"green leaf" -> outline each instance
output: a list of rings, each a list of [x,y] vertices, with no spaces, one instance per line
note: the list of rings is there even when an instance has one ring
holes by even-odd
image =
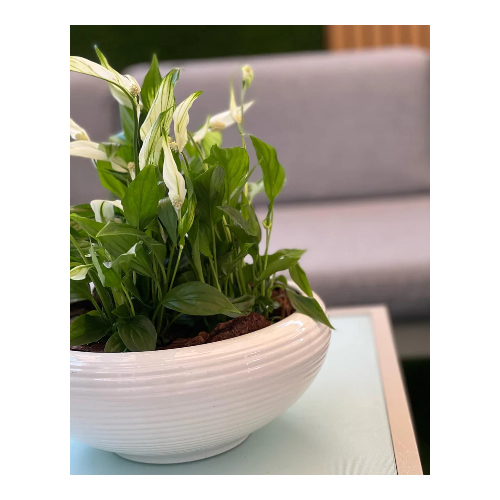
[[[175,105],[174,91],[174,87],[178,79],[180,73],[180,69],[172,69],[165,77],[162,81],[155,97],[152,103],[148,113],[141,127],[140,132],[141,139],[144,140],[156,121],[161,112],[166,111],[164,126],[167,131],[169,130]]]
[[[299,264],[297,264],[289,268],[291,278],[304,293],[310,297],[314,297],[306,275],[305,271],[301,268]]]
[[[71,280],[70,283],[70,303],[78,302],[85,300],[91,300],[92,298],[89,285],[88,280],[77,281]]]
[[[78,281],[83,280],[86,278],[88,271],[94,266],[92,265],[80,265],[73,267],[70,271],[70,279],[73,280]]]
[[[216,208],[222,204],[225,189],[224,178],[224,171],[222,167],[216,165],[194,179],[193,183],[197,199],[197,211],[201,219],[210,226],[218,222],[222,217],[222,212]]]
[[[256,167],[255,165],[240,181],[240,182],[233,191],[231,195],[229,203],[231,206],[235,206],[238,204],[240,196],[244,188],[250,177],[253,173]]]
[[[145,111],[149,110],[153,102],[162,81],[157,59],[156,54],[154,54],[150,68],[145,76],[143,84],[141,90],[141,96]]]
[[[198,280],[205,283],[201,261],[199,239],[199,221],[196,220],[193,224],[191,229],[189,232],[189,237],[188,239],[191,244],[192,254],[192,258],[193,262],[198,278]]]
[[[197,197],[193,196],[188,199],[187,208],[179,223],[178,230],[179,236],[179,240],[180,245],[185,246],[185,235],[188,233],[192,226],[194,221],[195,215],[196,202],[196,198]]]
[[[91,246],[90,251],[93,264],[97,271],[99,279],[104,286],[112,288],[116,290],[121,290],[121,278],[119,274],[113,269],[105,266],[102,260],[97,254],[93,246]]]
[[[96,236],[96,237],[110,253],[115,258],[124,253],[128,252],[130,248],[140,240],[144,242],[156,256],[159,262],[163,264],[166,254],[166,248],[164,244],[156,241],[154,238],[150,237],[143,232],[131,226],[110,221],[106,225]]]
[[[89,236],[95,238],[98,232],[103,229],[106,224],[105,223],[101,223],[79,215],[73,212],[70,216],[71,219],[78,223]],[[94,217],[94,213],[92,210],[92,217]]]
[[[126,346],[121,339],[118,332],[115,332],[108,340],[105,345],[104,352],[111,353],[116,353],[127,352],[128,350]]]
[[[126,106],[120,105],[119,107],[120,117],[126,141],[130,144],[132,144],[134,139],[134,113],[132,109]]]
[[[314,320],[324,324],[330,328],[334,329],[325,313],[317,301],[313,298],[309,297],[305,297],[296,293],[288,287],[287,290],[287,294],[293,307],[299,312],[306,315],[310,317]]]
[[[177,232],[177,221],[178,221],[176,212],[169,198],[164,198],[159,201],[158,206],[158,216],[160,220],[174,244],[177,245],[177,241],[178,237]]]
[[[249,235],[255,237],[257,236],[258,228],[251,226],[250,222],[244,219],[240,212],[234,208],[229,206],[220,206],[216,208],[218,208],[227,214],[231,220],[235,225],[240,227]]]
[[[272,254],[268,256],[268,264],[274,262],[274,261],[282,258],[283,257],[299,259],[306,251],[307,250],[297,249],[281,249]]]
[[[249,171],[249,159],[247,151],[243,148],[237,147],[222,149],[213,144],[209,158],[205,158],[205,163],[212,165],[219,165],[224,169],[225,175],[225,189],[226,199],[228,203],[234,193],[241,185]]]
[[[165,118],[167,114],[167,111],[162,111],[145,138],[139,153],[139,168],[142,169],[147,165],[151,165],[160,166],[160,159],[162,155],[162,148],[161,137],[164,132],[164,128]]]
[[[250,135],[257,157],[263,172],[263,180],[266,193],[271,205],[273,204],[276,197],[283,187],[285,180],[285,173],[284,169],[278,161],[277,157],[276,150],[272,147],[255,137]]]
[[[147,317],[138,315],[128,318],[120,318],[117,322],[117,327],[120,338],[128,349],[133,352],[148,351],[156,350],[157,334],[155,327]]]
[[[210,229],[207,225],[200,221],[199,224],[199,242],[200,252],[205,256],[212,259],[212,254],[211,245],[212,237]]]
[[[244,295],[239,297],[230,299],[231,303],[237,308],[242,315],[248,315],[253,311],[253,307],[255,303],[255,296],[251,295]],[[228,315],[231,317],[237,317],[234,315]]]
[[[125,175],[115,172],[112,168],[110,162],[102,161],[96,161],[96,166],[101,183],[103,187],[111,191],[118,198],[122,199],[127,191],[127,187],[125,183]],[[120,181],[123,177],[124,182]]]
[[[143,242],[141,241],[132,246],[129,251],[119,256],[112,262],[104,262],[104,267],[112,267],[115,269],[119,269],[125,272],[132,270],[142,275],[155,278],[155,275],[150,261],[143,247]]]
[[[114,309],[112,312],[116,317],[122,317],[127,318],[131,317],[131,315],[127,306],[125,302]]]
[[[107,319],[103,318],[98,311],[92,311],[78,317],[70,324],[70,346],[75,346],[84,345],[92,342],[96,342],[103,338],[111,327],[111,325]]]
[[[94,213],[90,205],[91,204],[82,204],[78,205],[72,206],[70,208],[70,214],[76,214],[82,217],[87,218],[92,218],[94,217]]]
[[[248,253],[250,249],[254,244],[250,242],[242,245],[241,249],[237,256],[231,261],[222,263],[221,267],[222,271],[226,274],[230,274],[237,266],[240,261],[245,258]]]
[[[159,193],[157,187],[155,167],[151,164],[142,169],[134,180],[129,186],[122,202],[124,213],[128,223],[140,229],[144,229],[153,219],[156,215],[159,201]]]
[[[215,131],[217,132],[207,132],[201,142],[202,148],[205,156],[209,156],[212,146],[216,145],[220,147],[222,144],[222,133]]]
[[[215,288],[207,284],[199,282],[188,282],[172,289],[163,299],[161,303],[166,307],[182,313],[197,316],[206,316],[220,314],[239,314],[239,312],[224,295]]]
[[[268,263],[267,267],[263,270],[259,277],[258,276],[257,282],[261,282],[277,272],[285,270],[296,264],[299,260],[296,258],[286,257],[281,259]]]

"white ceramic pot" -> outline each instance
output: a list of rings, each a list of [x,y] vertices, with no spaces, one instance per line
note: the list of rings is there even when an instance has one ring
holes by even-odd
[[[175,463],[192,461],[212,456],[228,450],[243,442],[249,434],[264,426],[290,407],[302,394],[311,383],[322,366],[330,340],[330,329],[299,313],[295,313],[287,318],[264,329],[232,339],[204,345],[168,350],[134,353],[90,353],[71,351],[71,436],[95,448],[114,452],[127,459],[149,463]]]

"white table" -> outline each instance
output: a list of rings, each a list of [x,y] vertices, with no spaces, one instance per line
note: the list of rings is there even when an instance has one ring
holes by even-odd
[[[179,475],[218,474],[257,474],[372,474],[383,475],[422,474],[418,453],[400,371],[394,346],[388,313],[383,305],[362,308],[330,309],[328,313],[335,328],[326,360],[316,379],[302,397],[285,413],[263,428],[253,434],[239,446],[218,456],[191,463],[166,465],[153,465],[131,462],[112,453],[94,449],[75,441],[71,441],[71,475],[134,475],[175,474]]]

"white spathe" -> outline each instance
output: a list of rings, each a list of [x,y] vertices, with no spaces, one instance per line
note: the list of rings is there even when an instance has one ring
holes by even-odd
[[[115,206],[123,211],[123,207],[120,200],[111,201],[109,200],[92,200],[90,205],[95,215],[95,220],[98,222],[106,222],[110,221],[114,219],[114,208]]]
[[[167,141],[162,136],[162,142],[164,154],[163,177],[165,184],[168,189],[168,195],[170,200],[178,215],[180,215],[180,211],[185,199],[186,195],[185,181],[184,178],[178,169]]]
[[[86,131],[79,125],[76,122],[70,118],[70,137],[75,140],[90,140],[88,135]]]
[[[179,105],[173,113],[175,140],[179,152],[181,154],[188,140],[187,126],[189,122],[189,110],[195,99],[203,93],[199,91],[192,94]]]
[[[104,67],[97,63],[81,57],[70,56],[70,70],[76,72],[99,78],[106,81],[111,84],[111,92],[114,98],[121,104],[127,107],[132,108],[137,105],[135,98],[140,94],[140,87],[137,81],[131,75],[122,75],[110,67]]]
[[[228,110],[211,117],[203,127],[196,132],[193,136],[194,142],[200,142],[205,136],[208,130],[215,131],[220,131],[234,124],[235,122],[230,110]],[[251,101],[243,106],[243,112],[246,112],[255,101]],[[241,122],[241,107],[236,110],[233,109],[233,114],[240,117],[239,122]]]
[[[99,148],[99,144],[88,140],[77,140],[70,143],[70,156],[77,156],[91,159],[96,160],[105,161],[109,161],[107,156],[105,152]]]
[[[103,146],[90,140],[77,140],[70,143],[70,155],[87,158],[98,161],[106,161],[111,163],[113,170],[120,172],[128,172],[127,163],[122,158],[115,156],[112,158],[108,158]]]

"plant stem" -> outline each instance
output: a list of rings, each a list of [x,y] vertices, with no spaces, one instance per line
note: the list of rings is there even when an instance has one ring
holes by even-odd
[[[137,111],[137,105],[138,103],[133,100],[134,127],[133,151],[134,157],[135,168],[136,176],[139,172],[139,154],[138,150],[139,130],[139,117]]]
[[[266,231],[266,245],[264,257],[264,266],[263,270],[267,269],[268,255],[268,251],[271,232],[272,228],[273,220],[273,207],[271,206],[269,210],[268,214],[266,218],[267,222],[265,227]],[[266,295],[265,279],[262,283],[262,295]]]
[[[101,283],[95,271],[93,269],[89,270],[89,276],[90,276],[98,294],[102,304],[110,321],[113,322],[112,309],[113,311],[113,305],[106,289]]]
[[[178,267],[182,253],[183,249],[183,247],[181,244],[179,247],[179,251],[175,267],[173,272],[171,282],[168,291],[170,291],[173,285]]]
[[[217,273],[217,272],[215,268],[214,267],[213,259],[208,258],[209,262],[212,272],[216,286],[220,292],[221,290],[218,280]]]
[[[195,142],[191,133],[189,132],[188,131],[188,136],[191,142],[195,148],[199,156],[203,163],[203,154],[197,143]]]
[[[102,286],[98,277],[93,269],[89,269],[89,275],[94,285],[103,305],[107,315],[110,320],[112,319],[111,313],[112,307],[108,294],[104,287]],[[87,264],[88,260],[84,253],[76,241],[74,237],[70,233],[70,239],[82,258],[85,264]],[[98,306],[98,305],[92,297],[91,301],[98,311],[103,314],[102,310]]]
[[[241,121],[239,125],[238,123],[238,129],[240,133],[242,140],[242,146],[245,150],[246,149],[246,145],[244,137],[244,103],[245,91],[246,91],[245,87],[242,87],[241,96],[240,110],[241,116]]]
[[[215,270],[215,277],[217,284],[218,288],[218,274],[217,263],[216,246],[215,233],[213,221],[211,221],[212,242],[213,242],[213,262]]]
[[[166,279],[165,281],[167,285],[170,279],[171,267],[171,266],[174,249],[174,245],[172,243],[170,246],[170,251],[168,264],[167,268]]]
[[[122,282],[122,289],[128,301],[130,311],[133,317],[134,315],[135,317],[135,310],[133,304],[129,295],[127,292],[126,287],[125,287]]]

